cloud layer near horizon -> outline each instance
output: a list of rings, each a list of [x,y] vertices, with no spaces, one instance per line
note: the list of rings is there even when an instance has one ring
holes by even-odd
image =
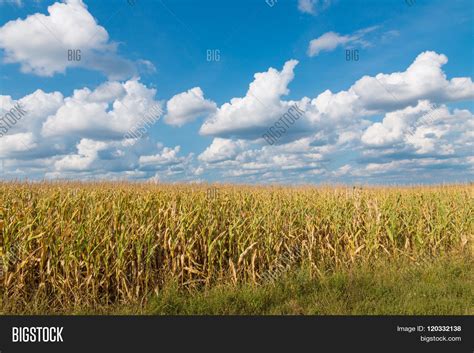
[[[148,179],[170,181],[218,180],[223,181],[305,183],[319,181],[370,181],[372,177],[392,182],[409,181],[411,173],[427,177],[429,181],[458,173],[470,177],[473,172],[473,115],[469,110],[449,108],[451,102],[474,99],[474,85],[469,77],[448,78],[441,68],[449,59],[444,55],[429,51],[420,54],[405,71],[362,77],[346,90],[335,92],[327,90],[314,97],[302,97],[296,100],[285,100],[299,61],[289,59],[280,70],[273,68],[255,74],[245,97],[235,97],[220,106],[205,96],[200,86],[171,97],[165,105],[156,99],[156,89],[149,88],[137,79],[107,82],[93,90],[85,87],[77,90],[67,98],[61,93],[38,90],[18,100],[27,111],[27,116],[10,129],[0,141],[0,154],[8,177],[63,177],[87,179],[108,178]],[[123,136],[141,121],[153,107],[166,107],[165,123],[178,127],[200,118],[204,119],[199,133],[215,137],[212,143],[198,155],[182,155],[180,146],[164,146],[145,133],[132,144]],[[260,136],[295,103],[305,112],[275,145],[267,145]],[[0,96],[3,116],[15,103],[10,96]],[[153,128],[160,128],[160,120]]]

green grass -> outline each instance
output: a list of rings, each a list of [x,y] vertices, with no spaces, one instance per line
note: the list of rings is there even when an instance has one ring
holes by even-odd
[[[262,286],[241,286],[237,289],[230,286],[219,286],[206,291],[183,292],[173,287],[154,297],[146,311],[151,314],[192,314],[271,315],[275,314],[338,315],[412,314],[429,315],[466,315],[474,313],[474,280],[472,261],[466,258],[436,260],[416,265],[408,263],[382,263],[369,267],[361,267],[346,271],[327,274],[318,279],[312,278],[304,271],[286,275],[276,282]]]
[[[473,262],[470,255],[451,258],[435,259],[416,264],[405,261],[393,263],[389,261],[326,274],[316,278],[309,276],[307,272],[286,273],[277,281],[258,286],[248,284],[236,287],[230,284],[225,284],[202,290],[183,290],[177,285],[171,285],[151,297],[147,305],[143,307],[124,306],[99,308],[89,311],[76,310],[75,314],[120,314],[181,315],[391,315],[474,315],[474,283]]]

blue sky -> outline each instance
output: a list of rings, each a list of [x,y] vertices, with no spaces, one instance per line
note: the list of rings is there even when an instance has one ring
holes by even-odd
[[[471,1],[417,1],[410,6],[404,0],[384,1],[307,0],[245,1],[138,0],[83,1],[72,0],[61,3],[52,1],[2,0],[0,4],[0,106],[2,118],[19,102],[28,113],[0,126],[0,155],[3,167],[0,176],[5,179],[17,178],[128,179],[193,182],[208,181],[247,183],[425,183],[467,181],[473,178],[473,62],[474,6]],[[288,120],[276,135],[274,125],[295,105],[306,113],[300,118]],[[67,60],[67,49],[81,50],[81,60],[76,62]],[[346,50],[357,50],[359,58],[355,61],[346,61]],[[127,133],[141,127],[140,136],[132,141],[126,140]],[[144,126],[143,119],[157,109],[152,122]]]

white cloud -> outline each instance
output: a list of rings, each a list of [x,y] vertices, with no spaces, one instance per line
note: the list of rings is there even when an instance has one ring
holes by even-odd
[[[362,119],[417,104],[418,100],[428,100],[435,103],[474,99],[474,85],[469,77],[461,77],[448,80],[441,67],[447,62],[446,56],[431,52],[424,52],[419,55],[406,71],[387,74],[380,73],[374,77],[364,76],[353,84],[348,90],[335,93],[327,90],[312,99],[304,97],[297,101],[283,101],[282,96],[288,94],[288,85],[294,78],[294,68],[298,61],[292,60],[286,62],[281,72],[271,68],[266,72],[256,74],[245,97],[232,99],[218,108],[217,112],[206,119],[200,130],[202,134],[226,138],[257,139],[293,104],[297,104],[304,113],[304,117],[288,128],[285,134],[286,142],[322,131],[337,133],[351,126],[357,127],[365,123]]]
[[[41,76],[52,76],[57,73],[65,73],[67,68],[80,67],[102,71],[111,79],[123,79],[128,78],[135,74],[136,70],[133,63],[117,55],[117,44],[110,41],[109,36],[104,27],[98,25],[94,17],[88,12],[87,7],[82,0],[67,0],[63,3],[55,3],[48,7],[48,15],[37,13],[29,16],[25,19],[19,19],[6,23],[0,30],[0,46],[5,52],[5,63],[19,63],[23,73],[31,73]],[[68,50],[80,50],[80,61],[68,60]]]
[[[463,100],[474,98],[474,85],[470,77],[461,77],[448,80],[441,67],[448,62],[447,56],[431,51],[427,51],[418,55],[414,62],[403,72],[397,72],[389,74],[380,73],[374,77],[364,76],[351,87],[350,91],[359,96],[362,105],[367,109],[373,110],[380,109],[387,109],[390,107],[403,107],[415,103],[421,99],[429,99],[434,102],[439,102]]]
[[[157,90],[148,88],[137,80],[130,80],[124,83],[107,82],[93,91],[87,88],[75,90],[73,95],[64,99],[64,103],[54,114],[49,116],[42,126],[42,135],[46,137],[68,135],[73,134],[93,139],[102,138],[121,139],[125,133],[135,126],[155,107],[159,107],[160,103],[154,99]]]
[[[32,148],[36,146],[32,133],[18,133],[16,134],[11,134],[1,137],[0,144],[0,157],[4,158],[8,156],[14,156],[19,153],[27,151]]]
[[[290,183],[300,180],[303,175],[315,174],[328,175],[324,165],[325,155],[331,151],[327,146],[312,146],[317,137],[300,139],[286,144],[269,146],[258,143],[252,143],[247,141],[215,138],[212,144],[197,158],[204,163],[204,166],[207,172],[217,173],[221,180],[243,182],[279,182],[286,181]]]
[[[204,94],[200,87],[195,87],[185,92],[173,96],[167,103],[167,114],[164,119],[167,124],[181,127],[185,124],[193,121],[200,116],[206,116],[216,111],[217,107],[215,103],[209,100],[204,99]]]
[[[314,56],[318,55],[322,51],[330,51],[334,50],[338,46],[344,45],[350,41],[350,36],[342,36],[337,33],[333,32],[327,32],[317,38],[310,41],[308,49],[308,56]]]
[[[242,151],[245,146],[246,148],[246,142],[242,140],[235,141],[230,139],[215,138],[209,147],[200,155],[199,155],[198,159],[204,162],[213,163],[232,159],[237,156],[238,152]]]
[[[266,72],[254,74],[254,80],[250,85],[245,97],[241,98],[232,98],[229,103],[226,103],[219,107],[216,112],[208,117],[200,129],[200,133],[207,135],[218,135],[224,137],[229,137],[235,135],[257,138],[276,120],[288,109],[291,104],[290,102],[281,102],[280,97],[289,93],[287,86],[294,79],[294,68],[299,62],[295,60],[289,60],[284,65],[283,69],[279,71],[273,68],[269,68]]]
[[[143,71],[150,73],[156,73],[157,71],[156,67],[155,66],[151,61],[142,59],[138,59],[140,60],[137,60],[137,64],[142,68],[143,68]]]
[[[164,147],[160,152],[154,155],[145,155],[140,157],[139,160],[140,166],[145,167],[149,167],[158,168],[164,166],[173,165],[178,164],[184,162],[185,158],[178,156],[181,147],[179,145],[172,148]]]
[[[451,113],[445,105],[437,107],[427,101],[420,101],[416,106],[412,106],[399,110],[387,113],[382,121],[373,124],[363,134],[361,140],[366,146],[376,148],[375,153],[379,155],[389,153],[393,153],[393,149],[416,154],[444,155],[463,154],[468,154],[474,145],[473,133],[474,129],[474,115],[467,110],[454,109]]]
[[[93,163],[98,159],[98,152],[106,148],[107,144],[101,141],[96,141],[88,139],[81,139],[80,143],[77,146],[78,154],[67,155],[63,158],[59,160],[55,163],[55,167],[57,171],[81,171],[86,170],[91,168]]]
[[[59,92],[45,93],[40,89],[16,101],[9,96],[0,96],[0,110],[1,116],[19,101],[26,111],[25,116],[0,139],[0,158],[4,159],[8,168],[6,175],[13,177],[31,177],[92,178],[97,177],[121,178],[119,176],[149,178],[151,171],[155,173],[159,168],[164,173],[176,173],[176,167],[185,170],[183,163],[188,163],[188,158],[177,156],[178,149],[174,151],[177,162],[169,166],[154,167],[145,159],[140,162],[140,156],[152,156],[156,153],[166,158],[168,147],[158,146],[145,135],[130,144],[125,143],[124,135],[128,128],[134,126],[144,118],[151,109],[155,113],[160,104],[155,99],[156,90],[147,87],[136,79],[123,82],[107,82],[92,90],[88,88],[76,89],[71,97],[65,97]]]
[[[311,40],[308,47],[307,54],[311,57],[319,55],[323,51],[332,51],[340,46],[346,47],[345,46],[357,44],[363,47],[370,45],[370,44],[367,40],[363,39],[367,34],[377,29],[377,26],[373,26],[357,31],[350,35],[341,35],[335,32],[327,32],[315,39]]]
[[[332,0],[298,0],[298,10],[304,13],[312,14],[314,15],[330,6]]]
[[[16,101],[10,96],[0,96],[0,116],[5,116],[3,115],[18,103],[26,113],[4,134],[2,128],[2,136],[0,139],[0,156],[5,158],[10,157],[20,157],[20,151],[24,158],[32,158],[31,154],[35,153],[40,154],[53,146],[44,143],[44,148],[39,148],[41,144],[41,139],[40,132],[42,124],[48,115],[54,114],[63,103],[63,96],[60,92],[46,93],[41,90],[36,91]],[[6,124],[0,123],[1,127]]]

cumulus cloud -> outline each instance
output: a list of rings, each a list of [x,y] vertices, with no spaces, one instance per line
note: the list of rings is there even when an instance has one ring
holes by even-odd
[[[232,99],[221,107],[205,121],[201,128],[201,133],[217,137],[198,158],[209,170],[213,170],[223,177],[243,182],[274,181],[307,181],[315,178],[340,180],[363,178],[371,173],[387,177],[388,173],[379,172],[395,165],[427,174],[431,168],[443,169],[436,177],[453,175],[449,167],[458,163],[464,171],[472,170],[473,128],[473,117],[471,111],[464,109],[449,109],[445,103],[474,99],[474,85],[469,77],[456,77],[448,79],[441,67],[448,62],[446,56],[432,52],[424,52],[419,55],[405,71],[362,77],[346,90],[334,93],[327,90],[313,98],[304,97],[296,101],[286,101],[281,98],[289,92],[287,87],[293,78],[294,61],[287,62],[281,72],[271,68],[266,72],[256,74],[245,97]],[[267,146],[259,139],[263,125],[267,129],[290,103],[296,103],[305,113],[300,126],[295,126],[296,131],[288,130],[287,139],[279,145]],[[347,154],[354,155],[351,163],[341,163],[337,161],[347,161]],[[380,115],[384,116],[381,121],[372,121]],[[397,177],[409,178],[408,172]],[[413,161],[400,164],[395,161]],[[260,91],[255,87],[266,87]],[[415,161],[419,161],[421,166],[417,166]]]
[[[377,153],[391,153],[395,147],[397,151],[411,152],[415,154],[446,155],[467,153],[473,146],[474,117],[470,111],[463,109],[455,109],[451,112],[446,105],[436,106],[425,100],[420,102],[415,106],[410,106],[403,109],[387,113],[382,121],[372,124],[363,134],[361,140],[366,146],[376,148]]]
[[[374,77],[364,76],[353,84],[349,89],[333,93],[328,89],[314,98],[304,97],[297,101],[284,101],[281,97],[289,93],[288,86],[294,77],[294,71],[297,61],[293,60],[287,61],[281,71],[271,68],[266,72],[256,74],[245,97],[232,99],[218,108],[216,112],[207,118],[200,130],[202,134],[226,138],[257,139],[293,104],[297,104],[304,112],[304,117],[288,130],[285,137],[295,139],[311,135],[320,130],[335,133],[343,126],[359,125],[364,123],[362,119],[417,104],[418,100],[428,100],[435,103],[474,99],[474,85],[470,77],[460,77],[448,79],[441,68],[447,61],[446,56],[432,52],[424,52],[418,56],[406,71],[387,74],[380,73]]]
[[[0,157],[32,158],[33,154],[40,155],[46,153],[46,149],[52,151],[53,146],[45,143],[43,148],[39,148],[39,143],[41,140],[40,131],[43,123],[47,116],[54,114],[63,103],[63,96],[60,92],[46,93],[41,90],[36,91],[16,101],[10,96],[4,96],[0,95],[0,116],[5,116],[3,115],[18,103],[26,112],[23,117],[12,126],[8,130],[0,139]],[[19,150],[22,154],[18,154]]]
[[[229,139],[215,138],[209,147],[207,147],[205,151],[199,155],[198,159],[204,162],[210,163],[214,163],[235,158],[239,152],[243,150],[247,145],[245,141],[241,140],[236,140],[236,141]]]
[[[204,98],[204,94],[200,87],[195,87],[185,92],[173,96],[167,103],[167,114],[164,119],[167,124],[180,127],[187,123],[194,121],[197,118],[201,116],[206,116],[215,112],[217,108],[216,104],[213,102]]]
[[[59,160],[55,163],[56,170],[61,171],[67,170],[72,171],[86,170],[91,168],[93,163],[98,159],[98,152],[103,149],[107,147],[107,143],[100,141],[96,141],[88,139],[81,139],[80,143],[77,146],[78,153],[65,156],[65,157]]]
[[[374,77],[364,76],[353,85],[349,91],[358,96],[362,105],[367,109],[371,110],[384,109],[407,106],[416,102],[421,99],[428,99],[434,102],[440,102],[465,100],[474,98],[474,85],[470,77],[459,77],[448,80],[441,67],[448,62],[447,56],[431,51],[427,51],[418,55],[412,64],[408,67],[406,71],[387,74],[380,73]]]
[[[2,137],[0,142],[0,157],[15,156],[19,152],[24,152],[30,149],[35,147],[34,137],[32,133],[19,133],[7,135]]]
[[[208,117],[200,129],[200,133],[206,135],[214,135],[223,137],[242,136],[245,138],[257,138],[276,120],[290,107],[291,102],[281,102],[280,97],[290,93],[287,87],[294,77],[294,69],[298,62],[297,60],[289,60],[284,65],[281,71],[270,67],[267,72],[257,73],[254,76],[254,80],[250,85],[245,97],[239,98],[232,98],[230,102],[224,104],[218,108],[216,112]]]
[[[108,82],[91,91],[87,88],[75,90],[73,95],[64,99],[64,103],[54,114],[49,116],[42,126],[42,135],[45,137],[60,136],[68,134],[89,138],[98,138],[121,139],[125,133],[135,126],[155,107],[161,104],[154,99],[157,90],[148,88],[137,80],[129,80],[124,83],[114,82]]]
[[[474,85],[469,77],[448,78],[441,67],[448,62],[446,56],[432,52],[423,52],[403,71],[362,77],[346,90],[336,92],[324,91],[313,98],[305,97],[293,100],[284,100],[289,93],[289,85],[295,77],[296,60],[288,60],[281,69],[271,68],[255,75],[244,97],[231,99],[219,107],[205,98],[201,89],[196,87],[172,97],[168,102],[167,122],[179,126],[200,116],[207,116],[199,132],[215,137],[197,156],[183,153],[181,146],[164,146],[146,135],[131,144],[125,144],[124,134],[154,107],[162,105],[156,98],[156,91],[135,79],[123,82],[109,81],[93,89],[82,88],[65,97],[62,93],[38,90],[15,101],[11,96],[0,96],[0,110],[1,116],[19,101],[28,113],[0,141],[0,156],[3,160],[8,177],[30,177],[97,179],[145,179],[164,181],[191,181],[214,180],[234,182],[309,183],[316,182],[369,181],[409,182],[413,173],[427,181],[440,181],[460,175],[471,177],[474,171],[474,118],[471,111],[454,107],[448,103],[474,99]],[[284,139],[273,145],[267,145],[260,136],[295,103],[305,114],[293,125],[289,127]]]
[[[93,16],[88,12],[87,7],[82,0],[67,0],[63,3],[55,3],[48,7],[48,15],[37,13],[29,16],[25,19],[18,19],[7,23],[0,28],[0,46],[4,51],[4,59],[6,63],[19,63],[22,72],[35,74],[41,76],[52,76],[57,73],[65,73],[67,68],[80,67],[96,70],[103,72],[111,79],[125,79],[133,76],[136,72],[135,64],[117,55],[117,44],[110,41],[109,36],[105,28],[99,25]],[[68,50],[80,50],[80,61],[68,60]]]
[[[0,158],[5,159],[9,175],[13,177],[66,177],[85,178],[121,176],[146,178],[158,170],[168,173],[171,167],[176,174],[176,168],[186,169],[181,165],[189,160],[184,156],[178,156],[179,146],[172,151],[176,159],[175,163],[165,164],[147,159],[160,154],[165,159],[169,157],[168,148],[157,144],[145,134],[135,140],[133,144],[128,144],[125,135],[129,128],[135,126],[152,110],[156,114],[156,108],[162,104],[155,99],[156,90],[147,87],[136,79],[123,82],[107,82],[92,90],[88,88],[77,89],[70,97],[65,97],[59,92],[48,93],[38,90],[16,101],[9,96],[0,96],[0,112],[3,116],[17,101],[27,111],[26,115],[0,139]]]

